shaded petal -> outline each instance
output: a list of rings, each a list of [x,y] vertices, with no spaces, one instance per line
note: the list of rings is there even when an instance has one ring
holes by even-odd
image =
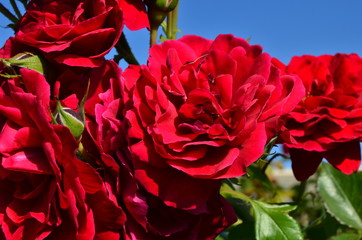
[[[336,147],[330,150],[323,153],[323,155],[328,161],[328,162],[341,171],[346,174],[351,174],[358,171],[361,161],[361,155],[360,144],[358,140],[354,140],[356,141],[352,141],[343,143],[338,143]]]
[[[292,163],[292,168],[295,178],[300,181],[304,181],[308,179],[309,177],[315,173],[318,167],[321,162],[323,157],[322,157],[321,153],[313,151],[306,151],[302,149],[293,148],[289,148],[289,152],[291,157]]]

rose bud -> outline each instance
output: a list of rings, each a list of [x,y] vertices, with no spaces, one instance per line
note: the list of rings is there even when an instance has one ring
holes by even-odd
[[[151,1],[151,5],[153,3],[154,6],[160,10],[165,11],[163,12],[168,12],[173,10],[177,5],[178,4],[178,0],[157,0],[155,1]]]
[[[151,27],[151,29],[157,29],[163,21],[169,12],[175,9],[178,3],[178,0],[147,0],[146,2],[145,0],[147,7],[148,5],[148,15]]]
[[[57,101],[57,105],[55,113],[53,113],[53,121],[57,124],[59,124],[68,127],[71,132],[76,139],[80,139],[81,136],[84,130],[84,118],[81,113],[81,111],[77,112],[72,109],[65,107],[61,105],[60,101]]]

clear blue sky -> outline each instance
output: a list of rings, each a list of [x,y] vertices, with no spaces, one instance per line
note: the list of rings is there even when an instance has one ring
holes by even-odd
[[[233,0],[215,1],[199,0],[195,1],[189,0],[181,0],[179,15],[179,29],[185,34],[195,34],[206,38],[213,39],[220,33],[231,33],[239,37],[247,38],[251,37],[251,43],[263,45],[265,51],[278,58],[287,64],[292,56],[307,54],[317,55],[326,54],[334,54],[339,52],[348,53],[355,52],[362,56],[362,0],[356,0],[246,0]],[[135,51],[143,62],[147,55],[147,45],[148,39],[142,40],[148,36],[142,32],[130,32],[128,36],[130,43],[135,47]]]
[[[251,37],[251,43],[263,45],[265,51],[278,58],[287,64],[292,56],[307,54],[319,55],[324,54],[334,54],[338,52],[349,53],[355,52],[362,56],[362,0],[253,0],[226,0],[222,1],[204,0],[180,0],[179,21],[179,29],[185,34],[195,34],[206,38],[213,39],[220,33],[231,33],[239,37],[247,38]],[[126,31],[127,37],[137,57],[141,63],[145,63],[147,58],[148,34],[146,30],[136,32]],[[2,46],[6,39],[12,34],[12,30],[2,29],[0,36],[0,45]],[[4,26],[9,22],[1,16],[0,25]],[[0,0],[4,4],[9,5],[7,0]]]

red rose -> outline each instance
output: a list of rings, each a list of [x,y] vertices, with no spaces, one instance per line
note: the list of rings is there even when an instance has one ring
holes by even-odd
[[[51,74],[49,74],[49,77],[54,76],[54,82],[59,82],[59,86],[58,93],[60,99],[64,99],[72,95],[76,95],[76,99],[82,99],[87,89],[87,85],[89,84],[89,88],[87,94],[87,99],[85,103],[85,111],[88,116],[94,117],[95,113],[95,104],[99,102],[100,98],[99,94],[105,91],[110,88],[110,81],[115,78],[119,78],[120,73],[120,69],[118,65],[113,61],[109,60],[105,60],[101,66],[93,68],[71,67],[72,68],[67,67],[57,64],[51,65]]]
[[[149,28],[149,22],[146,10],[146,6],[142,0],[118,0],[120,6],[123,12],[124,22],[125,25],[131,30],[138,30],[144,28]]]
[[[100,238],[119,239],[119,230],[125,221],[123,211],[112,198],[109,194],[98,172],[89,164],[80,160],[75,154],[79,144],[72,135],[68,128],[64,126],[50,124],[51,118],[49,113],[50,97],[50,87],[43,76],[33,71],[26,69],[20,69],[21,79],[0,79],[0,193],[1,197],[0,206],[0,235],[8,239],[89,239]]]
[[[271,64],[271,57],[263,52],[260,46],[251,46],[245,40],[228,35],[220,35],[213,41],[195,36],[186,36],[177,41],[167,41],[151,48],[147,66],[132,66],[124,73],[124,79],[126,116],[129,126],[128,134],[131,139],[131,152],[136,160],[136,178],[140,179],[145,188],[154,194],[159,194],[159,189],[155,190],[158,182],[168,182],[174,176],[186,174],[192,177],[207,179],[215,179],[236,177],[245,173],[248,166],[260,157],[269,138],[270,132],[276,133],[279,129],[270,129],[271,126],[278,126],[276,118],[290,111],[304,95],[304,89],[299,79],[291,76],[280,76],[279,70]],[[164,168],[165,174],[159,174]]]
[[[166,206],[161,200],[144,192],[141,199],[136,195],[130,195],[125,204],[128,204],[128,211],[132,211],[128,217],[126,225],[125,239],[130,240],[145,239],[143,240],[166,239],[182,240],[186,239],[191,240],[213,240],[224,230],[229,226],[236,221],[232,207],[218,194],[214,194],[205,205],[203,212],[194,212]],[[138,194],[143,193],[140,189]],[[131,199],[132,196],[136,198]]]
[[[322,159],[324,158],[335,167],[345,173],[350,174],[358,170],[361,158],[359,141],[362,136],[362,60],[357,54],[338,54],[334,56],[328,55],[324,55],[317,57],[308,55],[300,57],[294,57],[286,68],[287,73],[299,75],[305,85],[306,91],[306,96],[292,112],[288,116],[285,127],[288,131],[283,137],[285,144],[289,149],[292,161],[292,167],[295,175],[298,180],[305,180],[315,172]]]
[[[16,41],[39,50],[43,52],[47,58],[66,65],[92,67],[99,66],[102,62],[104,54],[105,56],[117,42],[122,32],[123,26],[123,21],[122,12],[116,0],[95,0],[91,1],[79,0],[48,0],[44,1],[34,0],[28,4],[27,12],[19,22],[17,32],[15,37]]]
[[[91,155],[102,161],[103,179],[107,184],[109,192],[117,193],[119,204],[124,207],[127,217],[123,231],[123,239],[141,239],[145,240],[166,238],[184,240],[213,239],[228,226],[236,221],[232,207],[218,194],[219,188],[219,180],[209,182],[211,186],[216,186],[203,202],[199,203],[200,194],[196,195],[192,193],[200,180],[191,178],[184,174],[176,173],[167,180],[160,183],[158,187],[165,198],[169,200],[179,201],[171,207],[169,202],[165,203],[163,199],[147,192],[139,182],[135,173],[135,160],[131,158],[127,145],[123,115],[123,103],[120,93],[120,79],[115,76],[106,83],[102,83],[109,86],[99,93],[98,101],[95,105],[95,115],[87,120],[87,130],[90,138],[84,139],[84,145]],[[198,208],[189,209],[181,209],[183,201],[188,201],[188,204],[198,204]],[[158,175],[164,174],[167,169],[159,170]],[[209,192],[203,189],[199,187],[199,192]],[[174,169],[169,169],[171,174],[175,173]]]

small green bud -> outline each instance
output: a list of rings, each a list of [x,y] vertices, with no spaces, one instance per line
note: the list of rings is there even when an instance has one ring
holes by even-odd
[[[177,5],[179,0],[146,0],[145,2],[148,7],[148,16],[150,21],[151,27],[151,29],[157,29],[164,20],[169,12],[175,9]]]
[[[75,111],[69,108],[63,107],[60,102],[61,101],[57,101],[57,105],[55,113],[53,113],[53,121],[57,124],[59,124],[68,127],[73,135],[76,139],[80,139],[81,136],[84,130],[84,118],[82,115]]]
[[[178,4],[178,0],[155,0],[157,1],[152,1],[155,7],[162,11],[167,12],[174,10],[174,9],[177,5]]]

